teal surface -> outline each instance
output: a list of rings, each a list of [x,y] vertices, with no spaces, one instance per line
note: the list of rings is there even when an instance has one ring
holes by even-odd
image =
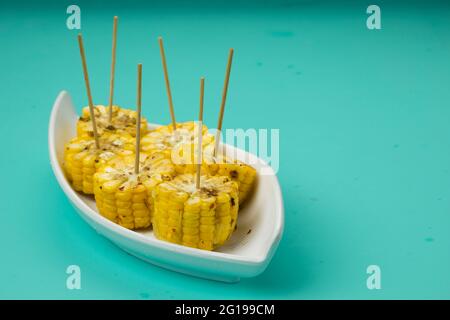
[[[128,255],[97,234],[75,213],[53,176],[48,160],[47,129],[50,110],[59,90],[69,90],[79,110],[87,102],[75,32],[65,26],[67,2],[54,3],[17,1],[13,4],[0,3],[0,76],[2,153],[0,159],[2,174],[0,210],[0,298],[115,299],[230,298],[343,299],[418,298],[450,298],[450,6],[443,2],[377,1],[382,13],[382,30],[367,30],[366,23],[368,1],[330,2],[319,1],[205,2],[154,4],[143,2],[97,2],[77,1],[82,10],[82,28],[95,103],[106,103],[108,95],[112,16],[119,15],[116,91],[116,103],[135,108],[136,63],[144,63],[143,113],[151,122],[169,123],[169,115],[156,37],[164,36],[176,113],[179,120],[191,120],[197,115],[199,76],[206,75],[205,121],[212,128],[216,124],[228,47],[235,47],[235,54],[224,125],[228,128],[280,128],[280,179],[285,203],[286,221],[284,236],[271,264],[261,276],[231,285],[193,278],[152,266]],[[82,290],[66,290],[66,267],[72,264],[80,265],[82,275]],[[373,264],[380,265],[382,290],[368,290],[366,286],[366,267]]]

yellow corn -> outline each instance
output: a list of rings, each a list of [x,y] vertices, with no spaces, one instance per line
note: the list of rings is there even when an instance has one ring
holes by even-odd
[[[114,222],[128,229],[137,229],[149,227],[151,225],[153,214],[153,202],[152,193],[154,189],[160,182],[171,180],[175,172],[172,163],[162,155],[154,153],[150,156],[145,154],[141,154],[140,165],[140,173],[134,174],[134,156],[125,157],[113,159],[106,165],[100,168],[94,177],[94,192],[97,207],[101,215]]]
[[[211,175],[226,176],[237,183],[239,187],[239,203],[243,204],[251,192],[255,184],[256,178],[256,169],[249,165],[221,154],[215,157],[212,154],[213,148],[208,148],[203,154],[202,172],[204,170]]]
[[[136,125],[137,115],[135,111],[128,109],[121,108],[118,106],[113,106],[112,122],[109,121],[109,108],[102,105],[98,105],[94,107],[97,130],[100,136],[113,133],[123,135],[129,135],[134,138],[136,134]],[[77,135],[80,137],[93,137],[92,123],[90,117],[89,107],[84,107],[82,110],[82,114],[77,123]],[[141,119],[141,135],[144,135],[148,130],[147,120],[143,117]]]
[[[239,203],[238,187],[236,182],[232,181],[227,177],[216,176],[212,177],[201,176],[201,188],[197,190],[195,184],[195,174],[184,174],[176,177],[171,181],[162,183],[156,187],[154,194],[155,208],[153,225],[155,236],[159,239],[186,246],[208,250],[212,250],[225,243],[235,229],[238,215]]]
[[[112,159],[118,156],[133,154],[135,138],[120,136],[113,134],[108,136],[102,136],[100,139],[100,149],[96,148],[94,140],[89,138],[76,137],[66,144],[64,154],[64,167],[68,178],[76,191],[80,191],[87,194],[93,194],[93,177],[98,168],[105,164]]]
[[[238,183],[239,189],[239,203],[242,204],[248,197],[252,190],[255,183],[256,177],[256,170],[252,167],[246,164],[239,161],[235,161],[228,163],[223,163],[218,165],[218,170],[216,174],[222,176],[227,176]]]
[[[177,124],[177,130],[174,134],[172,125],[162,126],[146,134],[141,141],[141,149],[146,152],[163,152],[174,163],[176,171],[180,174],[189,173],[195,173],[196,168],[197,142],[197,123],[192,121]],[[249,165],[222,155],[213,156],[215,137],[208,133],[207,126],[203,126],[202,148],[203,150],[202,173],[209,175],[227,176],[238,183],[239,189],[239,199],[241,204],[247,199],[255,183],[256,175],[256,170]]]
[[[196,149],[198,130],[198,123],[193,121],[188,122],[177,123],[177,129],[174,133],[172,125],[161,126],[145,135],[141,140],[141,149],[145,152],[150,153],[157,152],[161,152],[165,154],[167,158],[172,160],[178,173],[193,172],[195,171],[195,167],[194,156],[196,156]],[[203,124],[202,131],[202,149],[214,143],[214,137],[208,133],[208,128]]]

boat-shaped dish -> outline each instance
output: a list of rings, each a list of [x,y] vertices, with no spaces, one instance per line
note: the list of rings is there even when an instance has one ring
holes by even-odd
[[[235,151],[238,159],[242,161],[249,160],[256,169],[258,173],[256,186],[252,195],[240,210],[237,229],[226,244],[214,251],[208,251],[181,246],[156,239],[151,229],[139,231],[128,230],[106,219],[98,213],[93,197],[84,195],[73,190],[63,171],[63,160],[64,146],[72,137],[76,136],[76,123],[78,119],[70,95],[63,90],[58,96],[54,104],[50,117],[48,137],[50,160],[54,174],[61,188],[81,217],[100,234],[106,237],[123,250],[141,259],[164,268],[198,277],[227,282],[235,282],[242,278],[253,277],[263,272],[269,263],[278,245],[282,235],[284,223],[284,212],[281,192],[277,177],[268,165],[253,155],[228,145],[223,146],[230,151]],[[150,129],[158,126],[150,125]]]

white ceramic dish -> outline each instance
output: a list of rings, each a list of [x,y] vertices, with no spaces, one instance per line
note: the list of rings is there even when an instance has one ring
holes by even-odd
[[[100,234],[104,236],[126,251],[139,258],[156,265],[175,271],[199,277],[226,282],[236,282],[242,277],[253,277],[264,271],[271,259],[277,247],[282,235],[284,224],[284,212],[281,192],[277,177],[269,166],[256,157],[241,150],[235,150],[239,160],[249,159],[260,174],[262,170],[271,174],[258,175],[257,185],[252,196],[245,204],[239,214],[238,227],[227,244],[212,252],[182,246],[158,240],[154,236],[151,230],[135,232],[124,228],[102,217],[97,211],[93,198],[74,191],[63,173],[62,164],[64,144],[76,135],[76,123],[78,119],[70,95],[63,90],[58,96],[55,102],[51,113],[49,125],[49,149],[51,165],[55,176],[59,184],[80,216]],[[234,148],[227,145],[226,148]]]

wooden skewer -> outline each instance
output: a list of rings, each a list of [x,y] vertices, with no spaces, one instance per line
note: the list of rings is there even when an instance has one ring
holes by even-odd
[[[200,190],[201,163],[202,165],[202,143],[203,115],[204,93],[204,78],[203,76],[200,80],[200,107],[198,125],[198,147],[197,154],[196,175],[196,188]]]
[[[118,17],[114,15],[113,26],[113,30],[112,51],[112,60],[111,64],[110,83],[109,105],[109,121],[111,124],[112,118],[113,110],[113,104],[114,84],[115,68],[116,54],[117,32],[117,27]]]
[[[218,155],[217,154],[218,149],[220,141],[220,138],[222,127],[224,112],[226,100],[228,87],[231,68],[234,50],[233,48],[230,48],[229,53],[227,66],[226,71],[225,81],[222,94],[222,98],[219,115],[217,129],[215,144],[214,152],[214,156]]]
[[[99,149],[100,147],[98,134],[96,125],[96,121],[94,111],[94,106],[90,88],[89,78],[88,73],[86,60],[83,43],[82,35],[80,33],[78,36],[78,40],[83,69],[84,76],[87,93],[90,115],[92,123],[95,142],[96,148]]]
[[[141,110],[142,78],[142,64],[138,64],[137,90],[137,114],[136,135],[136,139],[135,156],[136,154],[135,163],[135,174],[139,174],[139,170],[140,148],[140,139],[141,117]]]
[[[176,123],[174,110],[172,97],[171,92],[169,79],[166,60],[163,44],[163,40],[161,36],[158,39],[159,43],[160,51],[162,62],[165,79],[166,88],[168,97],[170,112],[173,128],[174,132],[176,129]]]

